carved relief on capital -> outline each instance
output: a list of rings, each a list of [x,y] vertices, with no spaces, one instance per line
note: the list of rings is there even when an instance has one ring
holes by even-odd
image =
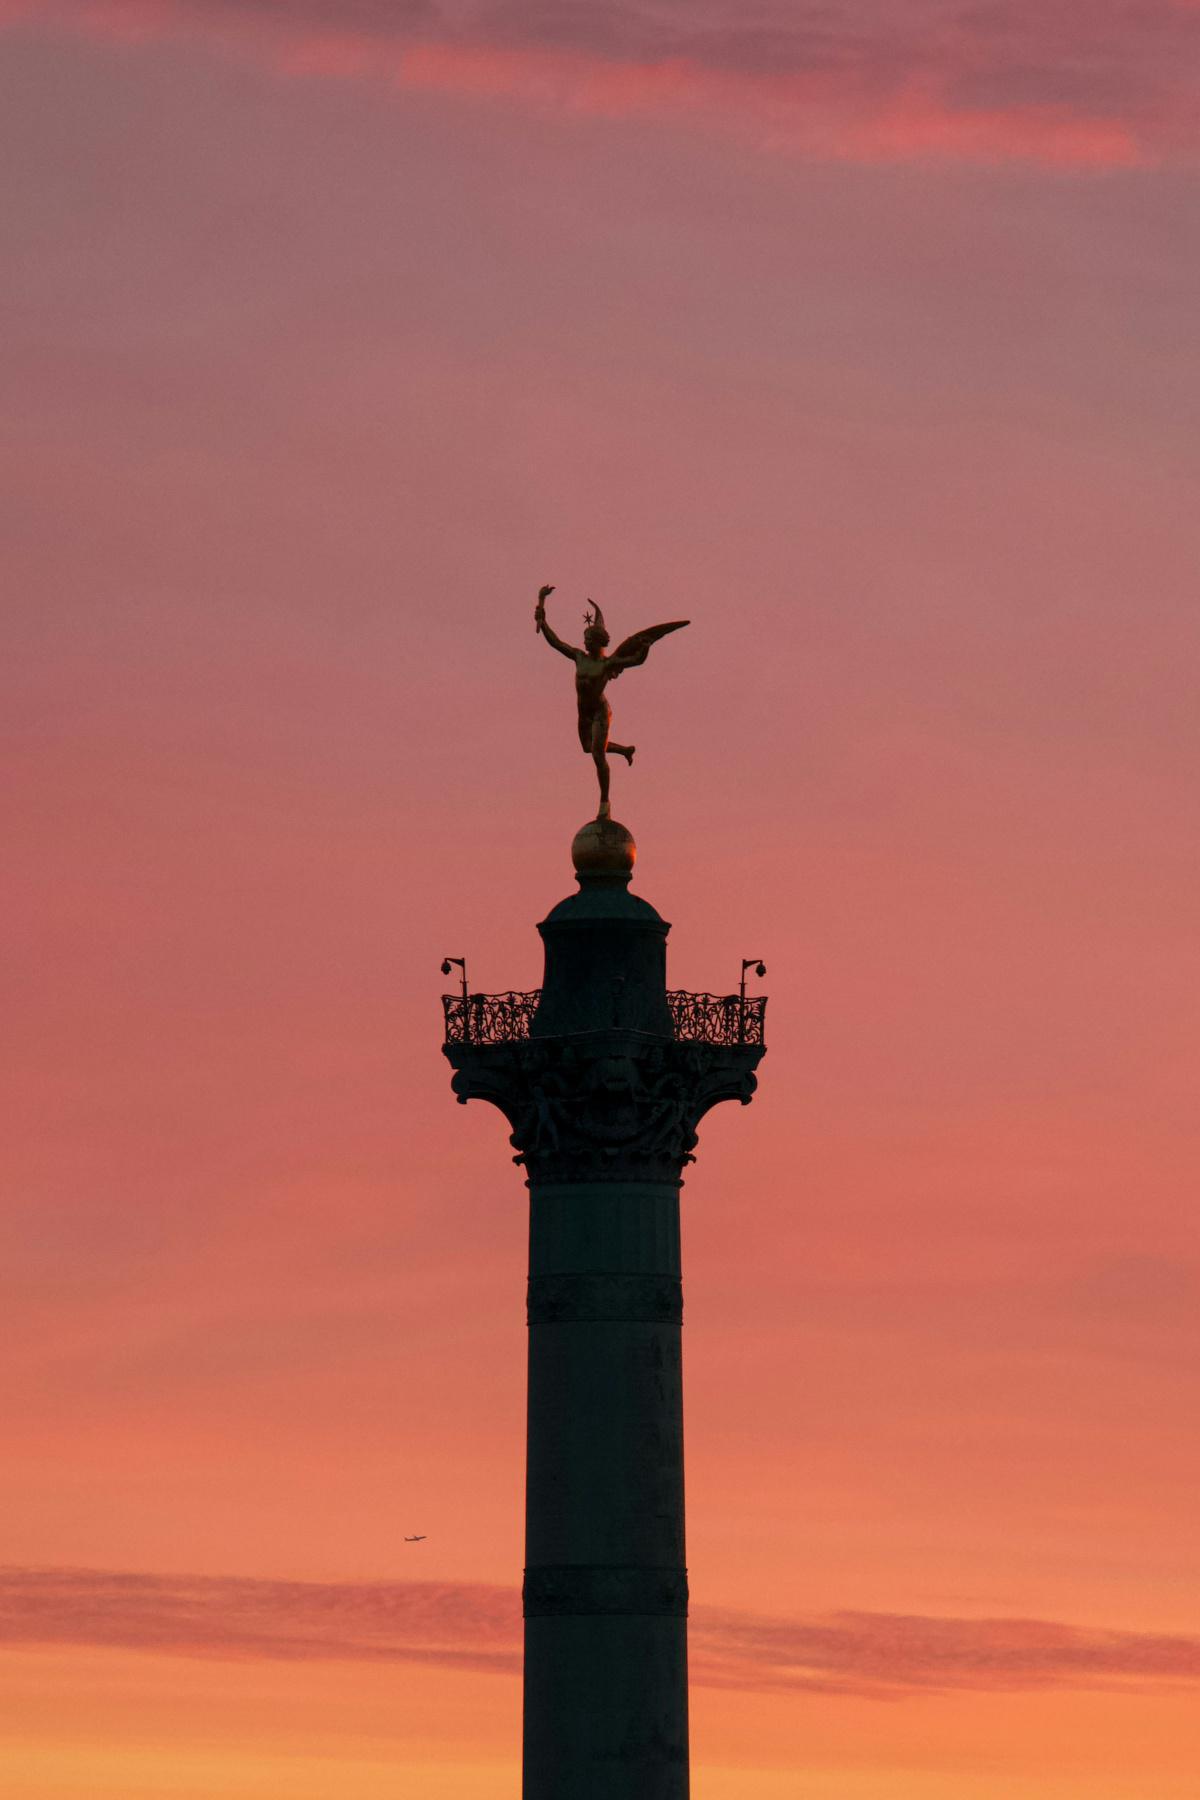
[[[757,1085],[753,1071],[762,1051],[749,1046],[713,1046],[614,1032],[557,1039],[536,1039],[500,1046],[453,1047],[454,1090],[460,1099],[483,1098],[498,1106],[509,1120],[515,1162],[540,1181],[619,1180],[674,1180],[693,1157],[699,1121],[710,1107],[727,1098],[748,1103]]]

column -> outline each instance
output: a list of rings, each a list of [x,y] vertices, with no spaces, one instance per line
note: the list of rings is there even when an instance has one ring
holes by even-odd
[[[615,1181],[531,1184],[525,1638],[524,1800],[687,1800],[688,1770],[679,1221],[679,1183]]]

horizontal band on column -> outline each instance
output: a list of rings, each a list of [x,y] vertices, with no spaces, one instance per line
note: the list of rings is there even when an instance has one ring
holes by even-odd
[[[525,1618],[572,1616],[617,1616],[621,1615],[687,1617],[688,1587],[686,1568],[586,1565],[531,1567],[526,1569],[523,1590],[523,1609]]]
[[[531,1276],[528,1285],[528,1324],[584,1322],[648,1322],[670,1324],[682,1324],[682,1286],[679,1277],[648,1274],[562,1274]]]

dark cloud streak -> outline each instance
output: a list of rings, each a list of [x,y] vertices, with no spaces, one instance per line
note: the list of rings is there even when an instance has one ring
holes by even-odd
[[[711,1685],[851,1693],[889,1699],[923,1692],[980,1691],[1027,1691],[1048,1688],[1122,1688],[1188,1684],[1200,1680],[1200,1640],[1190,1637],[1082,1629],[1045,1620],[989,1618],[977,1619],[847,1611],[813,1620],[783,1621],[717,1611],[698,1618],[692,1653]]]
[[[327,1583],[59,1569],[0,1569],[0,1644],[96,1646],[204,1659],[416,1663],[478,1672],[516,1673],[520,1666],[520,1608],[515,1591],[493,1585],[425,1582]],[[1162,1689],[1200,1682],[1200,1638],[1085,1629],[1041,1620],[952,1618],[852,1611],[797,1621],[702,1607],[692,1619],[692,1678],[701,1685],[770,1691],[802,1691],[896,1699],[923,1693],[1027,1691],[1050,1688]]]
[[[1157,90],[1172,90],[1200,46],[1200,14],[1175,0],[1123,0],[1099,6],[1068,0],[904,0],[854,0],[838,7],[821,0],[762,0],[751,10],[738,0],[659,0],[654,6],[610,0],[547,4],[532,0],[400,0],[299,0],[180,0],[195,17],[249,15],[294,28],[298,22],[331,32],[359,32],[385,41],[419,35],[470,46],[489,45],[518,50],[560,50],[637,64],[681,61],[720,75],[852,75],[866,91],[881,92],[925,77],[987,89],[989,104],[1034,103],[1121,110],[1152,108]]]

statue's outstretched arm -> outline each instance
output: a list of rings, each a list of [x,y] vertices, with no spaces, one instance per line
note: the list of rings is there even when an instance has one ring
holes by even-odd
[[[554,590],[552,586],[544,586],[539,592],[537,605],[535,611],[535,628],[546,640],[550,646],[565,656],[573,660],[583,653],[565,643],[547,623],[545,615],[545,600]]]

